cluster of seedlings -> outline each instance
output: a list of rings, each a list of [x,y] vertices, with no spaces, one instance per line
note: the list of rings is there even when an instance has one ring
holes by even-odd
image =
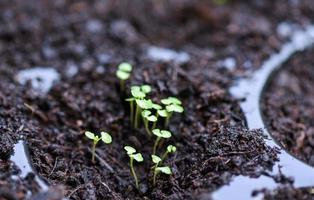
[[[149,138],[155,137],[155,142],[150,156],[152,165],[151,170],[153,186],[156,184],[156,179],[158,174],[163,173],[161,174],[171,175],[172,171],[170,167],[165,165],[164,162],[168,155],[176,152],[177,148],[173,145],[168,145],[166,149],[161,156],[157,156],[158,152],[163,152],[161,147],[164,142],[162,140],[171,139],[172,133],[166,129],[168,126],[171,118],[174,113],[182,113],[184,109],[180,100],[175,97],[170,97],[160,100],[160,104],[156,103],[152,99],[148,98],[148,94],[153,90],[149,85],[141,85],[139,86],[131,86],[130,91],[130,97],[126,99],[130,107],[130,120],[131,124],[136,130],[141,124],[141,120]],[[134,178],[136,188],[139,189],[139,183],[137,175],[134,168],[134,160],[139,163],[144,161],[142,154],[136,151],[136,149],[128,145],[124,146],[124,148],[129,158],[129,164],[131,173]],[[129,78],[132,71],[132,65],[124,62],[119,65],[115,75],[120,79],[120,91],[125,92],[125,81]],[[97,143],[101,140],[106,144],[110,144],[112,140],[111,136],[105,132],[101,132],[99,136],[86,130],[85,136],[93,141],[92,156],[92,162],[95,163],[95,150]],[[163,129],[156,128],[161,125]]]

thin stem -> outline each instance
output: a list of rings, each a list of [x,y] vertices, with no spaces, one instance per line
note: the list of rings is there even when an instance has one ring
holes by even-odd
[[[123,92],[124,90],[124,81],[122,80],[120,80],[120,92]]]
[[[156,151],[158,144],[160,140],[160,137],[157,137],[157,138],[154,145],[153,151],[153,155],[156,155]]]
[[[168,151],[164,152],[164,153],[161,158],[161,161],[162,163],[168,154]]]
[[[155,169],[158,167],[158,163],[154,166],[154,169],[153,182],[154,187],[156,183],[157,170]]]
[[[130,164],[131,172],[135,180],[136,188],[139,189],[138,179],[136,174],[134,170],[133,161],[133,157],[130,157]]]
[[[95,151],[97,142],[95,141],[93,142],[92,153],[92,163],[95,163]]]
[[[130,116],[131,124],[133,124],[134,120],[134,103],[133,102],[135,101],[130,101]]]
[[[138,128],[138,122],[139,110],[139,106],[136,104],[135,118],[134,123],[134,128]]]
[[[157,120],[153,123],[152,130],[156,128],[157,123],[159,115],[157,111],[156,116]]]
[[[151,135],[151,133],[149,129],[148,124],[149,123],[148,120],[143,118],[144,123],[146,131],[147,132],[150,137]]]
[[[168,114],[165,120],[165,127],[168,127],[170,119],[172,115],[172,112],[168,113]]]

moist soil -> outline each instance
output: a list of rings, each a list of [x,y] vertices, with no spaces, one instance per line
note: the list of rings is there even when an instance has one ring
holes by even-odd
[[[314,60],[313,58],[314,48],[305,52],[303,52],[292,57],[288,62],[284,64],[284,68],[277,73],[270,82],[269,86],[265,91],[263,103],[263,112],[271,133],[278,143],[298,158],[313,166],[314,166],[314,121],[313,123],[314,111]]]
[[[216,5],[211,1],[168,1],[164,3],[151,1],[126,1],[122,4],[115,1],[90,1],[60,1],[13,1],[0,3],[1,14],[0,39],[0,131],[0,168],[1,182],[0,199],[58,199],[56,193],[61,193],[70,199],[210,199],[207,194],[230,182],[232,175],[243,175],[257,177],[271,169],[276,159],[277,150],[265,145],[262,130],[247,130],[243,114],[239,107],[238,100],[232,98],[228,92],[234,78],[245,75],[258,68],[265,59],[277,50],[286,38],[277,34],[276,29],[279,22],[286,21],[303,25],[308,23],[312,16],[314,3],[310,0],[297,3],[282,3],[270,1],[233,1],[226,5]],[[129,96],[129,87],[138,84],[149,84],[154,89],[149,96],[156,102],[167,96],[175,96],[182,100],[186,112],[172,118],[169,129],[174,134],[170,140],[163,143],[157,154],[162,153],[167,144],[174,144],[179,150],[164,162],[171,167],[174,173],[170,176],[158,176],[156,186],[152,185],[150,156],[154,140],[146,135],[143,127],[134,130],[130,124],[128,106],[124,99]],[[15,77],[19,70],[30,68],[36,66],[53,67],[60,73],[61,78],[46,95],[32,89],[30,84],[22,86],[16,82]],[[25,178],[13,179],[11,175],[18,175],[19,170],[9,159],[13,152],[13,145],[22,137],[26,142],[35,171],[50,185],[59,187],[44,194],[38,194],[39,187],[34,180],[34,175],[30,174]],[[153,60],[147,56],[146,51],[151,44],[187,52],[191,58],[183,62],[174,60],[160,61]],[[112,134],[113,143],[109,145],[98,144],[96,164],[92,164],[90,149],[92,142],[84,137],[84,130],[97,132],[106,131]],[[134,166],[140,180],[140,189],[136,190],[128,165],[128,158],[123,149],[123,145],[131,145],[144,155],[145,162]],[[135,65],[131,77],[126,83],[126,92],[119,91],[119,82],[115,76],[116,66],[123,61],[127,61]],[[236,64],[235,68],[224,66],[221,61],[229,57],[233,58]]]

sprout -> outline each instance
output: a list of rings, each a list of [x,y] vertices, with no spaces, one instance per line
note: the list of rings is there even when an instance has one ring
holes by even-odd
[[[162,109],[162,106],[158,105],[160,104],[152,103],[152,108],[156,110],[156,116],[157,120],[153,123],[152,129],[155,129],[156,127],[159,115],[159,113]]]
[[[150,109],[152,105],[152,101],[150,100],[144,100],[144,99],[149,92],[151,92],[151,87],[148,85],[144,85],[140,86],[132,86],[131,89],[131,93],[132,97],[125,100],[130,102],[130,109],[131,121],[132,125],[134,122],[134,127],[137,128],[138,126],[138,119],[141,112],[141,109]],[[136,101],[135,118],[134,115],[134,101]]]
[[[160,102],[166,106],[166,110],[167,114],[165,122],[165,127],[167,127],[169,123],[169,121],[171,117],[173,112],[181,113],[185,110],[184,109],[182,106],[182,102],[178,99],[174,97],[169,97],[165,99],[160,100],[162,101]]]
[[[174,145],[169,145],[168,144],[167,149],[162,156],[161,160],[164,161],[166,157],[169,153],[175,153],[177,149],[176,148]]]
[[[101,140],[106,144],[110,144],[112,141],[112,137],[106,132],[101,132],[101,137],[100,137],[89,131],[86,131],[85,134],[86,137],[92,140],[93,140],[92,155],[92,162],[95,163],[95,151],[97,143]]]
[[[133,162],[135,159],[138,162],[143,162],[144,159],[143,158],[141,154],[142,153],[136,153],[136,151],[133,147],[129,146],[125,146],[124,148],[128,155],[130,159],[130,164],[131,172],[135,180],[136,187],[137,189],[139,188],[138,179],[134,169]]]
[[[149,122],[154,122],[154,124],[157,120],[157,117],[151,114],[151,111],[147,110],[143,110],[145,111],[142,111],[142,116],[144,123],[145,128],[147,133],[150,135],[151,135],[151,133],[149,127]]]
[[[167,139],[171,137],[171,132],[166,130],[154,129],[152,131],[155,136],[157,136],[157,138],[154,145],[153,150],[153,154],[157,153],[156,152],[157,147],[161,138]]]
[[[157,174],[161,172],[165,174],[170,175],[172,174],[170,167],[166,166],[162,167],[159,167],[160,162],[161,164],[162,159],[159,157],[155,155],[151,155],[152,160],[155,165],[154,165],[153,169],[154,173],[153,178],[153,185],[157,184],[156,183],[156,178]]]
[[[116,70],[116,75],[120,80],[120,90],[123,91],[124,91],[125,83],[124,84],[125,80],[127,80],[130,76],[130,74],[132,70],[132,65],[128,63],[124,62],[120,64],[119,64],[117,72]]]

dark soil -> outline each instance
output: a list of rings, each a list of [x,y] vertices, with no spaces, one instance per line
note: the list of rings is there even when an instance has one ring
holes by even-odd
[[[282,146],[300,159],[314,166],[314,86],[314,60],[313,56],[314,50],[310,50],[296,55],[284,65],[284,68],[277,74],[273,78],[265,92],[265,98],[263,101],[263,106],[265,118],[268,123],[271,133]]]
[[[260,130],[247,130],[243,115],[236,100],[230,97],[227,90],[235,77],[257,69],[267,57],[277,50],[285,39],[277,35],[276,28],[279,22],[286,21],[303,25],[313,18],[314,3],[310,0],[296,4],[268,1],[236,1],[224,6],[218,6],[209,1],[182,1],[174,0],[166,2],[133,0],[122,3],[117,1],[20,1],[4,1],[0,3],[0,132],[0,187],[0,198],[9,199],[26,199],[29,192],[38,193],[38,188],[31,173],[27,178],[15,181],[10,177],[18,172],[9,158],[13,151],[13,146],[21,136],[26,140],[35,169],[49,184],[61,186],[65,195],[71,199],[197,199],[229,182],[232,175],[244,175],[258,177],[273,166],[277,151],[266,146]],[[174,95],[183,101],[185,112],[181,115],[175,115],[169,128],[175,135],[168,143],[177,145],[178,151],[165,162],[173,169],[173,176],[160,176],[154,188],[151,183],[149,155],[154,141],[147,137],[143,129],[135,130],[130,127],[127,105],[124,100],[125,96],[118,90],[118,81],[115,77],[116,66],[124,60],[133,64],[135,68],[127,85],[147,83],[153,87],[152,97],[157,101],[163,97]],[[14,79],[17,71],[35,66],[54,67],[61,75],[61,79],[47,95],[40,95],[29,86],[22,87]],[[160,46],[182,50],[190,54],[191,59],[185,63],[151,61],[146,55],[146,48],[151,45]],[[91,142],[84,137],[84,130],[99,132],[104,129],[113,135],[113,145],[98,145],[97,150],[98,158],[96,164],[92,164],[90,150]],[[135,166],[140,178],[140,191],[136,190],[128,166],[128,159],[123,149],[128,143],[144,154],[145,163]],[[219,65],[220,61],[230,56],[236,60],[236,68],[231,70]],[[39,199],[54,199],[50,193],[35,197]],[[78,69],[78,74],[71,75],[71,66]]]

